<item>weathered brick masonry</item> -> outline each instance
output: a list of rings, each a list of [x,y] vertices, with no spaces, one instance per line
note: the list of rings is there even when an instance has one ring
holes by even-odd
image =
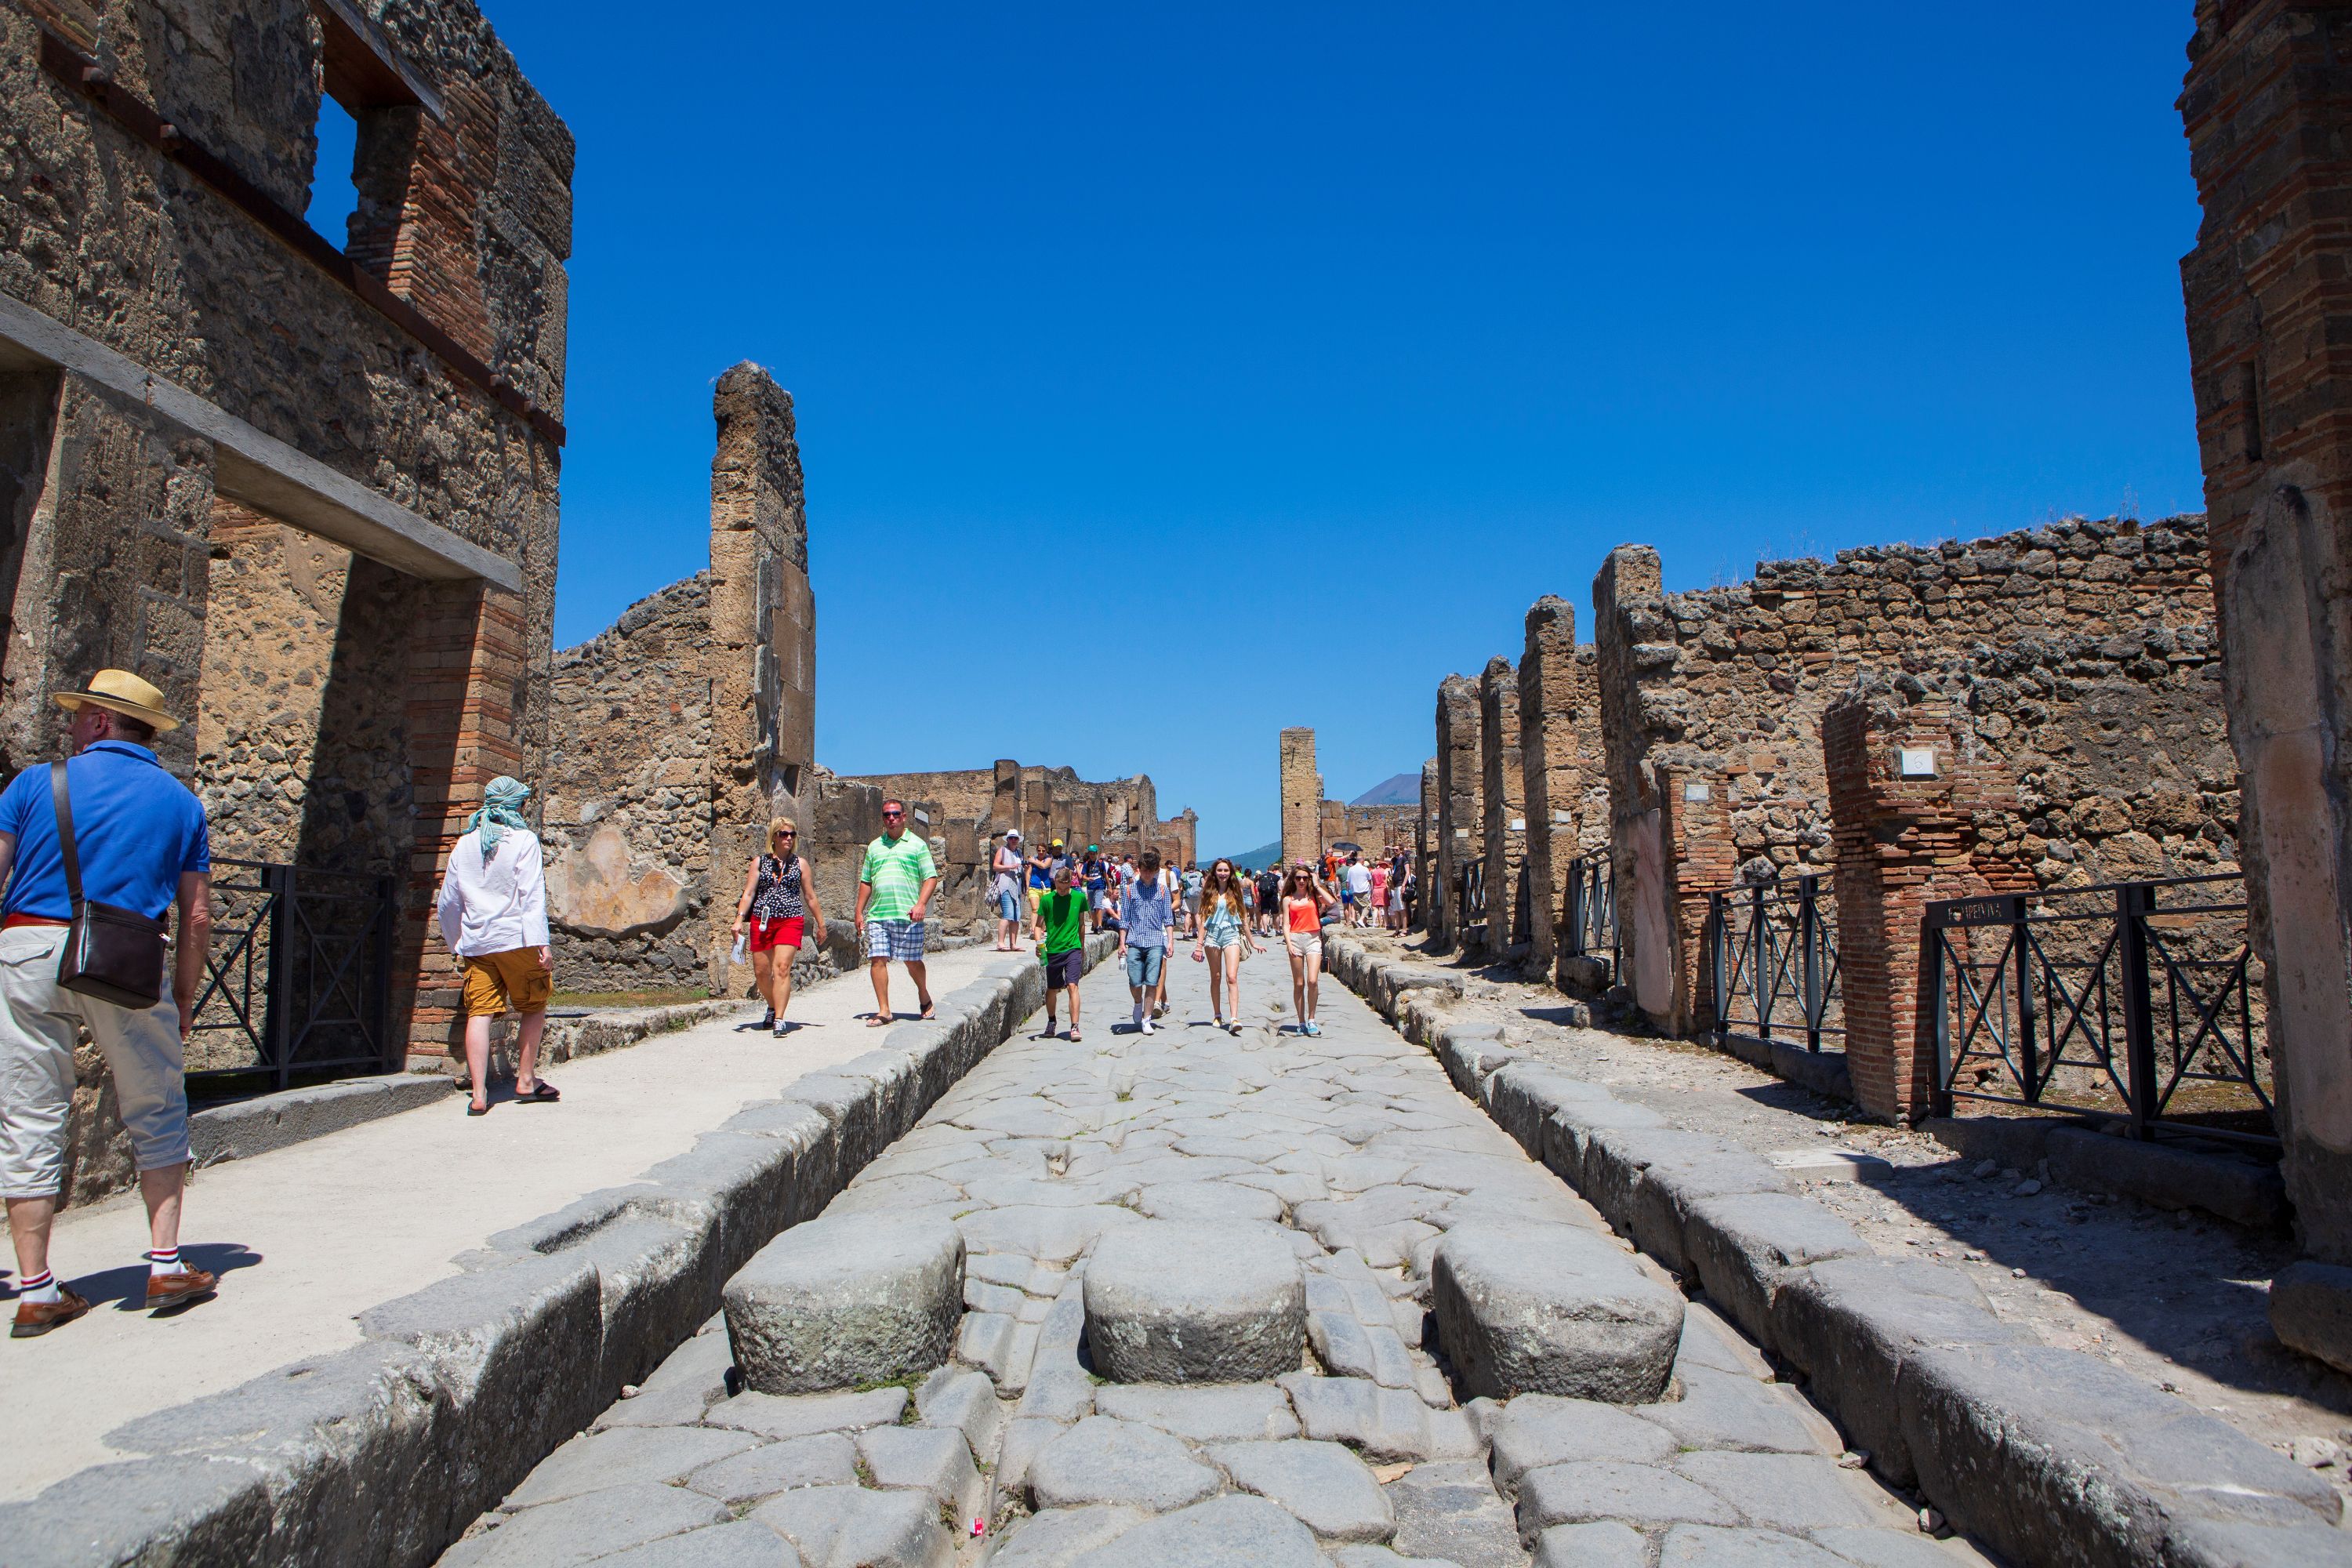
[[[2196,247],[2181,266],[2218,614],[2228,655],[2231,736],[2244,782],[2244,855],[2253,947],[2264,968],[2288,1183],[2304,1246],[2325,1259],[2352,1264],[2352,604],[2345,522],[2352,509],[2352,9],[2302,0],[2199,0],[2181,109],[2204,217]]]
[[[1550,974],[1559,955],[1559,923],[1565,915],[1567,879],[1579,858],[1607,852],[1607,789],[1594,706],[1594,649],[1576,644],[1574,607],[1558,596],[1545,595],[1528,610],[1517,676],[1526,860],[1533,906],[1528,912],[1529,971]]]
[[[427,939],[427,907],[447,847],[492,773],[535,773],[545,752],[573,149],[570,135],[468,0],[390,0],[364,14],[287,0],[115,0],[96,8],[29,2],[0,10],[0,591],[8,616],[0,684],[0,772],[55,755],[62,735],[47,694],[110,664],[138,670],[191,720],[161,751],[205,795],[223,849],[400,881],[394,1037],[430,1054],[447,1043],[451,988]],[[321,94],[338,99],[358,120],[361,209],[348,236],[321,238],[300,221],[315,179]]]
[[[1499,958],[1516,941],[1515,921],[1518,873],[1523,862],[1526,824],[1517,675],[1508,660],[1496,657],[1488,662],[1479,682],[1479,731],[1486,952]]]
[[[1473,858],[1483,853],[1482,772],[1480,697],[1477,683],[1454,674],[1440,684],[1436,700],[1435,807],[1433,826],[1434,872],[1423,890],[1424,916],[1437,952],[1450,951],[1464,942],[1465,923],[1459,900],[1462,874]]]
[[[2210,872],[2235,867],[2236,771],[2225,742],[2201,518],[2179,517],[2151,525],[2076,521],[1987,540],[1843,551],[1832,561],[1763,563],[1751,584],[1664,595],[1655,552],[1632,545],[1613,551],[1595,584],[1601,703],[1627,980],[1646,1014],[1678,1033],[1706,1023],[1700,939],[1706,888],[1829,868],[1835,858],[1819,727],[1827,706],[1864,670],[1930,678],[1950,692],[1980,742],[2018,780],[2020,852],[2042,886]]]

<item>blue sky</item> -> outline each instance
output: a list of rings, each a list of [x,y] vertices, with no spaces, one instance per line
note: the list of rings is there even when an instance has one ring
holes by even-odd
[[[740,358],[766,364],[797,398],[819,615],[819,760],[841,772],[984,765],[995,756],[1155,776],[1164,809],[1199,809],[1204,851],[1251,847],[1275,836],[1276,731],[1313,724],[1329,791],[1348,797],[1427,755],[1436,682],[1517,648],[1525,607],[1546,591],[1572,598],[1588,641],[1591,576],[1612,544],[1654,542],[1676,588],[1740,579],[1758,557],[2003,531],[2070,512],[2163,514],[2201,505],[2177,274],[2198,218],[2175,102],[2189,26],[2187,0],[2067,0],[2021,29],[2012,8],[1969,4],[1401,5],[1120,7],[705,5],[682,29],[605,0],[484,0],[491,20],[578,138],[558,645],[591,637],[633,600],[706,563],[710,382]]]

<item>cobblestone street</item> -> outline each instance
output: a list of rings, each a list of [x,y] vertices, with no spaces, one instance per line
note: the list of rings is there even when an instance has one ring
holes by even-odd
[[[450,1568],[513,1568],[575,1563],[887,1564],[1339,1563],[1352,1568],[1417,1560],[1478,1565],[1739,1562],[1917,1566],[1982,1561],[1962,1542],[1922,1534],[1914,1505],[1841,1460],[1836,1430],[1705,1305],[1689,1306],[1582,1201],[1453,1088],[1439,1064],[1327,975],[1319,1038],[1274,1031],[1287,1004],[1286,961],[1270,953],[1244,966],[1246,1028],[1232,1036],[1210,1026],[1204,971],[1178,948],[1170,1016],[1152,1036],[1130,1031],[1124,975],[1108,963],[1086,980],[1084,1041],[1039,1038],[1036,1018],[966,1077],[913,1131],[877,1159],[814,1225],[951,1222],[962,1239],[962,1308],[948,1367],[864,1391],[785,1395],[743,1391],[725,1320],[716,1319],[587,1432],[554,1454],[442,1560]],[[1506,1401],[1470,1397],[1477,1373],[1446,1362],[1433,1277],[1473,1279],[1486,1237],[1521,1250],[1595,1248],[1626,1299],[1670,1302],[1655,1393],[1618,1403],[1526,1393]],[[1245,1269],[1185,1267],[1202,1237],[1295,1258],[1304,1289],[1307,1343],[1273,1376],[1179,1385],[1108,1376],[1109,1275],[1175,1316],[1213,1311],[1217,1283]],[[1593,1364],[1631,1370],[1656,1323],[1630,1313],[1598,1328],[1586,1346]],[[1144,1258],[1110,1257],[1121,1235],[1149,1242]]]

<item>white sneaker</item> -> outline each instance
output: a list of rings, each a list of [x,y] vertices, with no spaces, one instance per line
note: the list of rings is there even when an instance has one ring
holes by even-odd
[[[1154,1025],[1150,1017],[1145,1017],[1140,1024],[1140,1032],[1148,1036],[1154,1033]]]

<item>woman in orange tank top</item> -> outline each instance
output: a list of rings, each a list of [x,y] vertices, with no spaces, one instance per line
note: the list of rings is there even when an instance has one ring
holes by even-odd
[[[1297,864],[1290,870],[1283,897],[1286,948],[1293,973],[1294,1005],[1301,1034],[1318,1037],[1320,1030],[1315,1019],[1318,986],[1322,962],[1321,916],[1333,901],[1305,864]]]

